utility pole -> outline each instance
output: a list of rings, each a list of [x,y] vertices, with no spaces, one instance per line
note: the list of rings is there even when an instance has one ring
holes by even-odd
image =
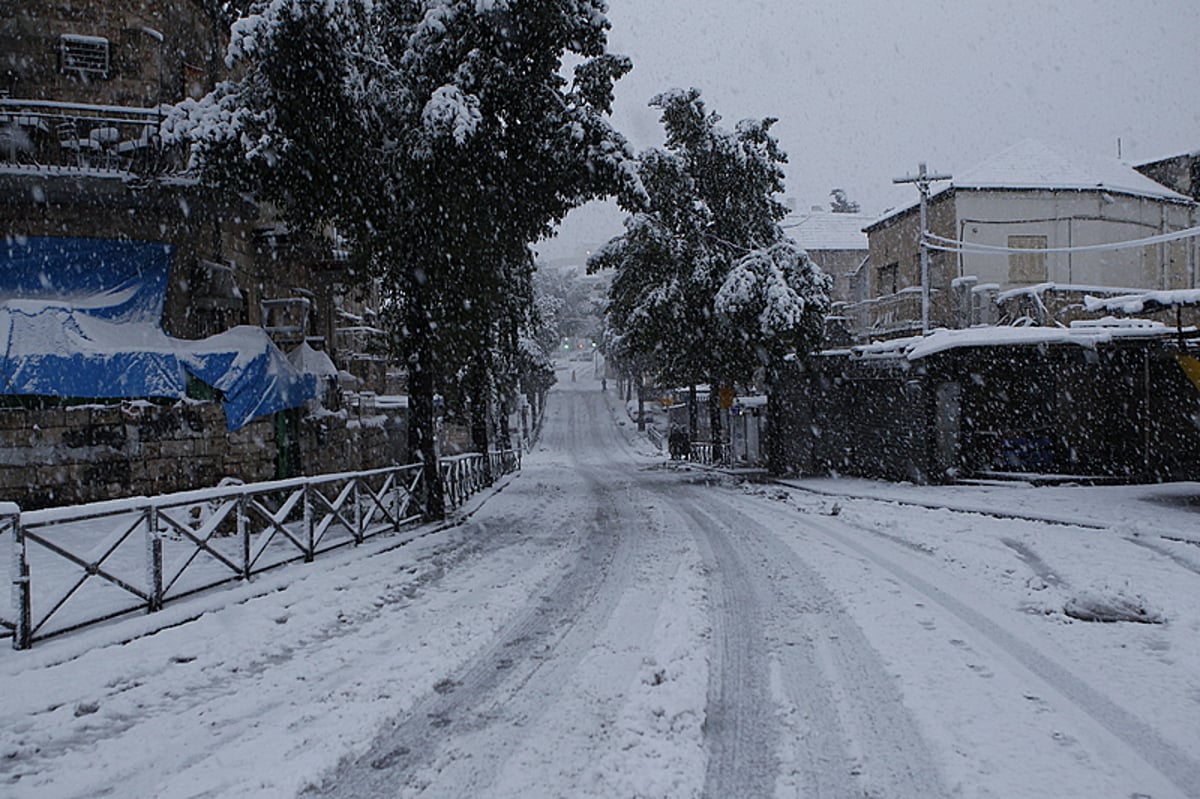
[[[930,292],[929,255],[927,238],[928,230],[927,210],[930,182],[951,180],[952,176],[948,174],[928,174],[925,162],[920,162],[917,176],[908,175],[893,180],[893,184],[916,184],[920,197],[919,213],[920,235],[919,245],[921,270],[922,308],[921,330],[923,335],[929,332]]]

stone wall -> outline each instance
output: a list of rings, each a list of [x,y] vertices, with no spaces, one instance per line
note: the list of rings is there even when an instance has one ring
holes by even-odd
[[[336,413],[325,412],[308,415],[301,419],[300,453],[303,473],[309,475],[347,471],[360,471],[407,463],[407,424],[403,408],[384,412],[370,412],[362,416],[347,410]]]
[[[5,13],[0,25],[0,87],[15,97],[82,103],[152,107],[160,102],[175,103],[187,96],[197,97],[213,87],[220,67],[224,35],[199,0],[90,0],[86,4],[71,0],[13,0],[4,4]],[[60,67],[59,36],[72,36],[102,37],[109,42],[109,72],[105,75],[82,75]]]
[[[253,482],[294,475],[362,470],[405,463],[405,423],[401,411],[358,416],[346,411],[303,416],[298,410],[288,475],[281,475],[278,417],[261,417],[240,430],[229,432],[219,403],[189,401],[166,405],[137,401],[110,405],[90,405],[61,408],[0,408],[0,499],[16,502],[24,509],[75,504],[130,496],[159,494],[217,485],[224,477]]]

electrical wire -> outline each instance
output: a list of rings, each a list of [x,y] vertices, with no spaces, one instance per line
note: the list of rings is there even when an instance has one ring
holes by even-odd
[[[944,237],[929,233],[925,233],[925,243],[928,249],[945,252],[973,254],[1010,253],[1020,254],[1039,253],[1068,253],[1113,251],[1151,246],[1200,236],[1200,226],[1139,239],[1101,244],[1046,248],[1018,248],[963,241]]]

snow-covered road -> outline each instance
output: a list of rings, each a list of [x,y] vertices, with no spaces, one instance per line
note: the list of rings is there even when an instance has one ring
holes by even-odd
[[[615,397],[579,371],[579,381],[564,372],[551,398],[540,446],[498,493],[476,499],[464,524],[420,537],[386,538],[164,612],[45,642],[29,652],[0,654],[0,796],[611,797],[1200,797],[1200,542],[1195,484],[1127,489],[890,486],[833,480],[800,482],[797,488],[745,485],[720,474],[666,465],[633,430]],[[1065,612],[1123,603],[1143,609],[1154,624],[1080,622]],[[1089,527],[999,518],[883,499],[1087,521]]]

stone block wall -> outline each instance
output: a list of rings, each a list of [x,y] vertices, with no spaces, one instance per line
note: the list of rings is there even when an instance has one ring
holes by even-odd
[[[164,405],[139,401],[63,408],[0,408],[0,500],[17,502],[24,510],[216,486],[225,477],[249,482],[269,480],[279,476],[279,446],[276,417],[260,417],[238,431],[229,432],[219,403],[190,401]],[[297,461],[292,473],[312,475],[333,472],[357,471],[405,463],[406,428],[402,410],[362,417],[345,412],[323,412],[301,417],[293,451]]]
[[[373,412],[363,417],[347,411],[335,413],[326,412],[308,415],[301,420],[301,460],[304,473],[308,475],[348,471],[360,471],[407,463],[407,425],[403,410],[383,412]]]

